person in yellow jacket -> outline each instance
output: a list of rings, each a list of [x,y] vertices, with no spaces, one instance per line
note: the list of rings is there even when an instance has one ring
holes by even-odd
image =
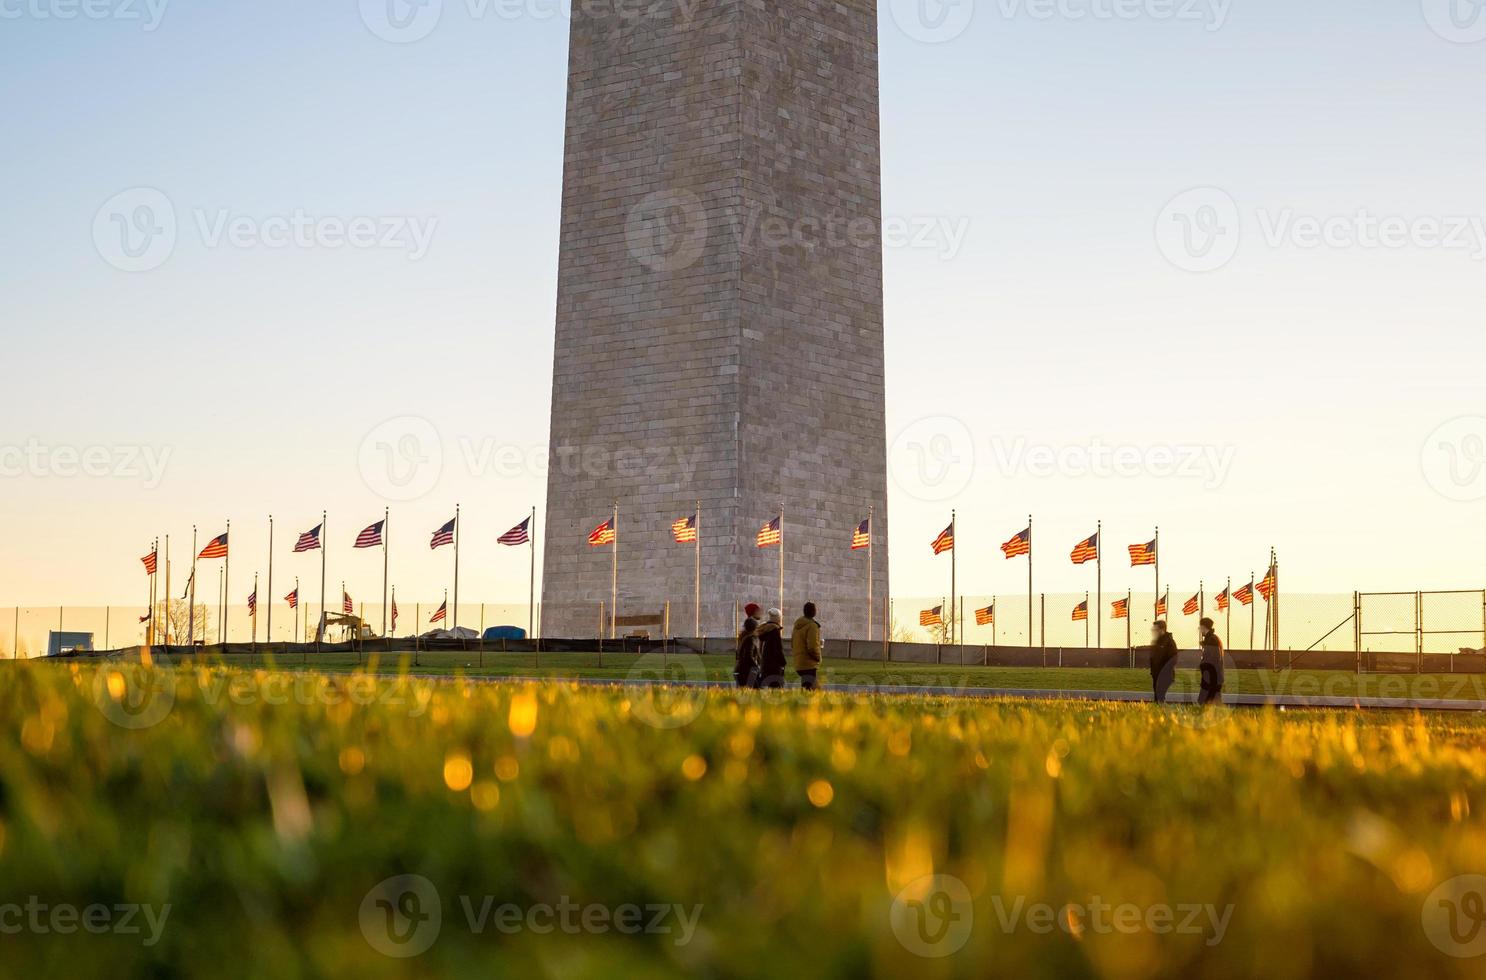
[[[806,602],[803,608],[803,614],[794,624],[791,636],[791,644],[795,668],[801,680],[802,690],[815,690],[818,685],[818,670],[822,661],[823,649],[820,625],[816,619],[816,605],[812,602]]]

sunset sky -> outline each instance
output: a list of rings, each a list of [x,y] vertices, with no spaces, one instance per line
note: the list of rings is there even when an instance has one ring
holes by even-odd
[[[928,547],[957,508],[961,589],[1009,594],[1025,587],[1025,567],[996,548],[1035,513],[1040,587],[1064,593],[1089,587],[1067,551],[1104,519],[1107,590],[1149,585],[1121,556],[1161,526],[1163,575],[1177,592],[1255,568],[1277,546],[1291,590],[1482,588],[1486,547],[1486,127],[1486,28],[1440,20],[1433,1],[1198,2],[1179,18],[1154,1],[1117,17],[1099,0],[977,3],[962,31],[924,28],[912,3],[882,2],[880,31],[890,479],[894,595],[940,595],[949,569]],[[0,179],[9,192],[0,242],[0,318],[7,342],[0,456],[0,606],[141,605],[149,539],[170,532],[180,583],[194,522],[204,541],[233,519],[233,602],[266,567],[267,515],[277,517],[276,593],[319,574],[318,556],[290,556],[293,538],[330,510],[330,578],[369,600],[381,587],[381,554],[351,551],[354,535],[392,503],[393,574],[400,596],[436,600],[449,580],[450,553],[429,551],[429,534],[464,505],[462,599],[524,601],[529,555],[494,540],[544,499],[568,26],[547,4],[444,0],[426,36],[404,44],[378,37],[377,1],[112,4],[110,16],[59,19],[55,2],[4,7]],[[120,249],[138,205],[166,200],[176,219],[168,256]],[[764,367],[792,369],[789,350],[761,350]]]

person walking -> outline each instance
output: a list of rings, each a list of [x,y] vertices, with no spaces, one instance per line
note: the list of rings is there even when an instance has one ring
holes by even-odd
[[[1222,704],[1222,690],[1224,682],[1223,649],[1221,642],[1216,633],[1212,618],[1205,617],[1200,620],[1199,633],[1201,652],[1200,673],[1201,681],[1198,703],[1201,705]]]
[[[1154,703],[1161,704],[1165,703],[1167,693],[1174,679],[1179,651],[1175,640],[1169,631],[1165,620],[1157,620],[1152,627],[1152,643],[1149,649],[1150,660],[1149,667],[1153,685]]]
[[[815,690],[818,686],[818,670],[822,661],[823,648],[819,623],[816,619],[816,605],[812,602],[806,602],[803,608],[803,614],[795,623],[790,637],[795,668],[800,677],[802,690]]]
[[[759,673],[759,641],[757,632],[760,625],[757,618],[759,606],[751,602],[745,609],[747,615],[738,638],[735,665],[733,674],[737,688],[758,687]]]
[[[759,683],[754,686],[779,688],[784,686],[784,674],[786,665],[784,652],[782,626],[782,612],[776,608],[771,608],[767,614],[767,621],[760,625],[757,631],[760,653]]]

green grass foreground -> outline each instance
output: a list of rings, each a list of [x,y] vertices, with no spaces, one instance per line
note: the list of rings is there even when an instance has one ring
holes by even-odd
[[[0,930],[10,921],[3,906],[149,906],[162,927],[137,934],[27,927],[0,935],[5,976],[542,977],[1143,977],[1478,976],[1483,959],[1458,958],[1471,918],[1450,938],[1439,888],[1457,875],[1486,872],[1486,723],[1480,715],[1158,708],[1150,705],[585,687],[557,682],[501,684],[305,672],[31,665],[3,673],[0,708]],[[572,927],[524,917],[534,908],[566,904]],[[418,900],[398,901],[406,883],[381,884],[399,875],[417,875]]]
[[[275,658],[271,655],[235,655],[226,661],[209,655],[194,662],[233,667],[335,672],[372,671],[391,674],[412,673],[429,676],[582,678],[615,680],[664,677],[731,682],[731,657],[716,656],[609,653],[522,653],[426,651],[413,655],[362,657],[352,653],[309,654]],[[826,684],[866,686],[900,686],[953,689],[976,687],[1081,691],[1132,691],[1150,694],[1150,675],[1145,668],[990,667],[837,660],[825,663],[821,677]],[[1247,694],[1291,694],[1307,696],[1454,699],[1486,702],[1486,674],[1362,674],[1333,670],[1242,670],[1228,669],[1226,691]],[[1199,681],[1196,669],[1181,669],[1171,691],[1195,695]],[[788,671],[788,682],[798,684],[793,671]]]

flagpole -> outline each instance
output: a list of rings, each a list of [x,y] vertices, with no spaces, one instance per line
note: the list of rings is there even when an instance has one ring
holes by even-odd
[[[1225,649],[1231,647],[1231,605],[1232,601],[1231,580],[1231,576],[1228,576],[1225,592],[1227,599],[1225,614],[1225,639],[1224,643]]]
[[[155,633],[156,599],[156,573],[152,572],[148,577],[147,606],[149,616],[146,633],[147,645],[153,646]],[[158,572],[159,553],[158,548],[158,537],[151,542],[152,554],[155,558],[156,570]]]
[[[869,505],[868,530],[867,608],[866,626],[867,624],[866,639],[869,643],[872,638],[872,629],[874,590],[873,574],[874,546],[873,540],[875,505]]]
[[[956,562],[957,548],[953,539],[957,532],[957,517],[955,509],[952,509],[951,530],[951,577],[950,616],[954,617],[957,597]],[[955,643],[955,622],[951,618],[949,633],[949,639],[951,643]]]
[[[1103,551],[1102,528],[1102,518],[1096,522],[1096,581],[1095,606],[1100,612],[1096,624],[1096,643],[1102,650],[1102,557]]]
[[[270,601],[267,608],[265,638],[265,642],[271,644],[272,640],[272,610],[274,603],[272,599],[273,593],[273,558],[274,536],[274,524],[273,515],[269,514],[269,537],[268,560],[267,590]]]
[[[188,645],[194,649],[195,643],[194,617],[195,605],[195,584],[194,580],[198,550],[197,543],[197,526],[193,524],[192,565],[191,575],[189,581],[189,600],[190,606],[188,617],[190,635],[188,639]]]
[[[295,604],[293,609],[294,617],[294,630],[292,642],[297,643],[301,642],[299,627],[299,617],[298,608],[300,604],[301,597],[299,594],[299,576],[295,577]]]
[[[1034,638],[1034,614],[1033,609],[1034,605],[1033,582],[1033,554],[1032,515],[1029,513],[1028,530],[1028,581],[1029,649],[1035,645]]]
[[[230,591],[230,518],[226,526],[227,541],[228,545],[227,553],[224,557],[223,576],[223,599],[224,597],[222,620],[222,641],[225,646],[228,640],[228,627],[229,611],[228,606]]]
[[[382,597],[382,624],[381,633],[383,637],[387,638],[389,578],[388,580],[390,537],[390,507],[384,507],[384,519],[382,533],[384,552],[384,577]]]
[[[168,649],[170,640],[170,618],[169,605],[172,592],[170,558],[170,538],[168,532],[165,537],[165,590],[163,604],[163,614],[164,644]]]
[[[694,599],[694,637],[700,639],[701,635],[700,625],[701,607],[700,582],[701,552],[701,516],[700,501],[698,498],[695,509],[696,530],[695,549],[695,576]]]
[[[250,613],[252,624],[252,644],[256,646],[257,602],[258,582],[258,575],[255,571],[254,586],[253,590],[254,606]]]
[[[617,625],[616,609],[617,605],[617,561],[618,539],[618,503],[616,498],[614,502],[611,518],[612,522],[613,539],[611,543],[611,589],[610,618],[610,640],[614,639],[616,635]]]
[[[780,531],[779,554],[779,599],[782,618],[786,608],[785,603],[785,548],[784,505],[781,501],[779,515]]]
[[[1085,607],[1086,614],[1085,617],[1085,644],[1087,650],[1089,647],[1089,622],[1091,610],[1088,608],[1089,595],[1086,590]]]
[[[534,588],[535,576],[535,543],[537,530],[536,525],[536,509],[534,504],[531,509],[529,541],[530,565],[529,592],[529,619],[528,640],[534,637],[535,609],[535,592]]]
[[[1126,607],[1125,607],[1127,626],[1127,651],[1133,650],[1133,642],[1131,620],[1132,619],[1133,591],[1127,588]]]
[[[452,620],[452,628],[457,630],[458,624],[459,565],[460,525],[460,506],[456,503],[456,515],[454,533],[454,606]]]
[[[218,615],[218,643],[220,644],[225,642],[223,631],[224,586],[224,572],[223,568],[219,567],[219,582],[218,605],[217,609]]]
[[[316,630],[316,653],[320,651],[322,629],[326,621],[326,572],[328,541],[328,510],[322,510],[322,522],[320,530],[320,549],[322,553],[321,600],[321,611],[320,624]]]
[[[1155,530],[1154,546],[1154,565],[1155,583],[1154,587],[1155,597],[1153,601],[1153,619],[1159,618],[1158,610],[1160,595],[1159,556],[1160,552],[1159,543],[1159,527],[1157,526]]]
[[[1250,597],[1251,620],[1250,629],[1250,640],[1249,649],[1253,651],[1254,647],[1256,612],[1256,600],[1254,594],[1254,574],[1251,568]]]

